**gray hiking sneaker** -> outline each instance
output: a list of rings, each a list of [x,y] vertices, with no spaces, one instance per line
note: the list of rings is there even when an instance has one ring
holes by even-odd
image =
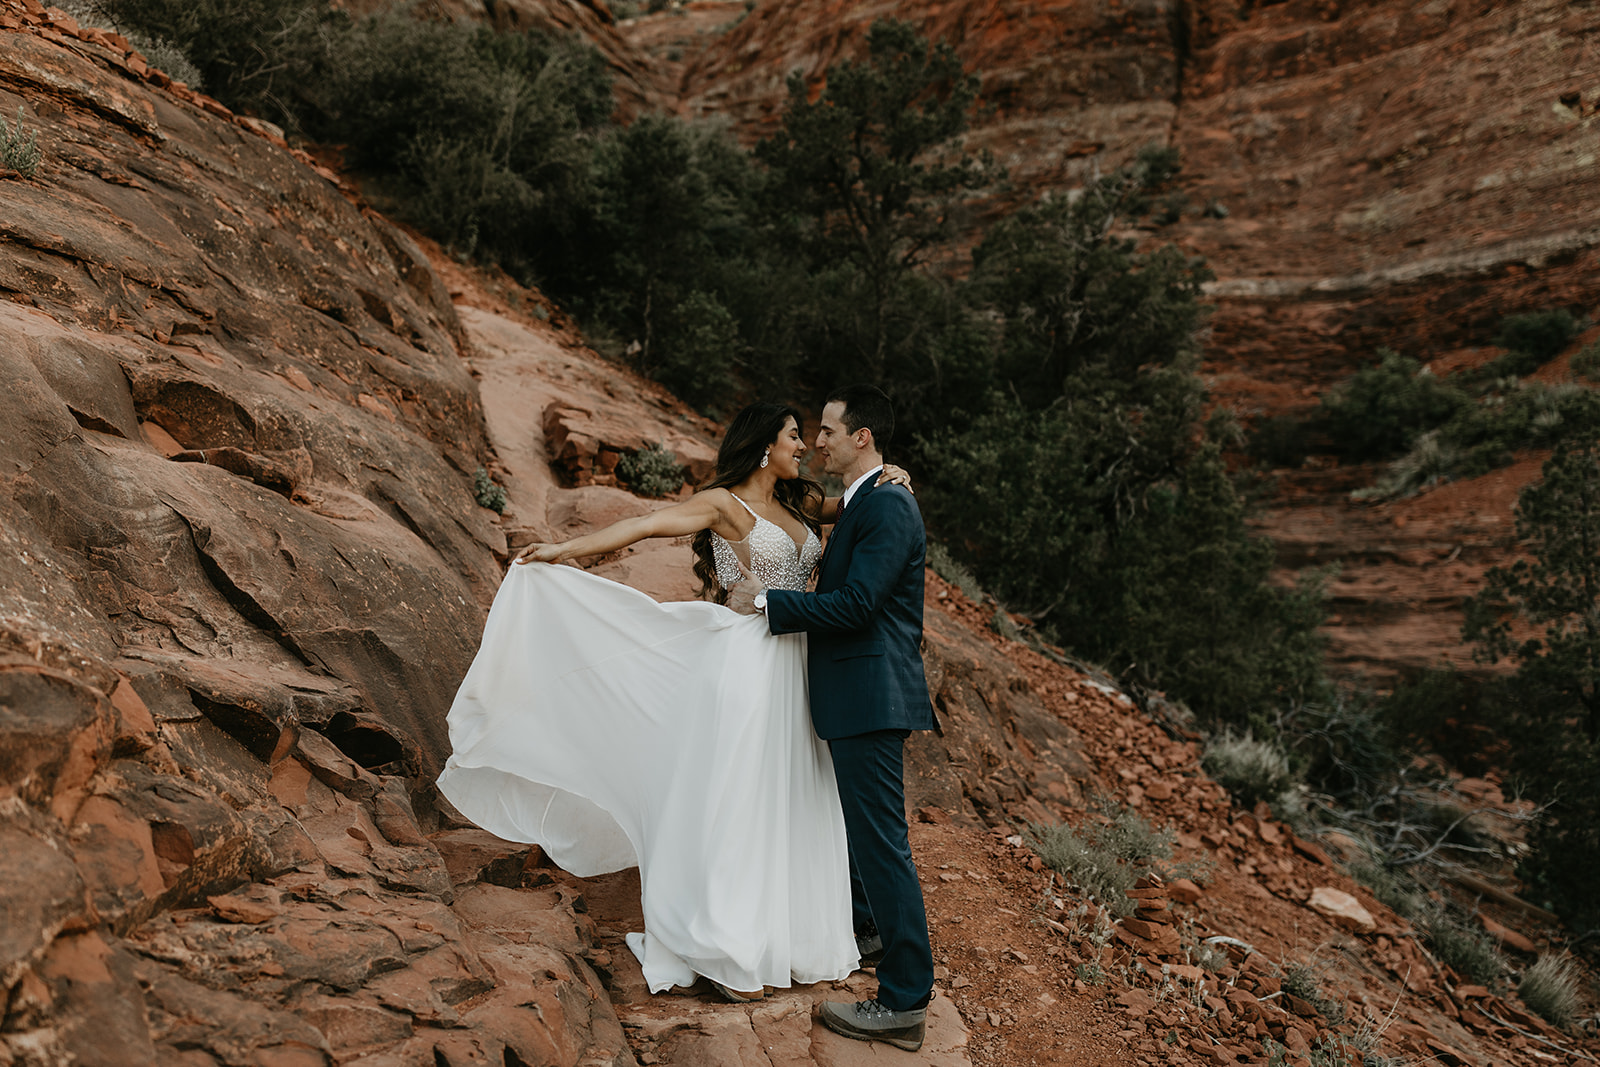
[[[823,1002],[818,1016],[825,1027],[845,1037],[865,1041],[881,1041],[907,1051],[918,1051],[924,1042],[927,1008],[898,1011],[887,1008],[874,998],[853,1003]]]
[[[855,938],[861,967],[876,967],[881,961],[884,955],[884,948],[881,936],[875,932],[865,935],[859,935]]]

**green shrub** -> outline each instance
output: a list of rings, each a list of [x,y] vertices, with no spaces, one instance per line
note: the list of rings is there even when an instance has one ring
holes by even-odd
[[[1572,372],[1579,377],[1591,381],[1600,381],[1600,341],[1594,341],[1587,345],[1572,357],[1570,364]]]
[[[1461,407],[1448,423],[1417,438],[1410,452],[1396,461],[1374,487],[1355,492],[1357,498],[1385,498],[1409,495],[1446,479],[1475,477],[1508,464],[1518,449],[1553,446],[1600,424],[1600,392],[1569,383],[1552,386],[1514,381]]]
[[[144,51],[151,64],[192,85],[204,85],[209,93],[238,112],[264,117],[290,130],[299,131],[338,65],[350,56],[342,48],[349,42],[350,18],[324,0],[91,0],[90,6]]]
[[[1313,1005],[1322,1016],[1336,1025],[1344,1020],[1344,1010],[1339,1002],[1323,996],[1322,992],[1320,968],[1310,964],[1297,963],[1288,965],[1282,969],[1282,987],[1284,991]]]
[[[1157,830],[1134,812],[1102,797],[1096,804],[1098,811],[1077,828],[1064,824],[1031,824],[1025,836],[1029,844],[1047,865],[1077,885],[1091,898],[1120,917],[1132,914],[1135,904],[1126,894],[1144,873],[1158,868],[1156,861],[1170,859],[1175,836],[1170,829]]]
[[[0,165],[30,179],[34,177],[42,160],[42,152],[37,143],[37,130],[27,130],[23,123],[24,109],[19,105],[16,115],[15,126],[9,124],[0,116]]]
[[[999,396],[985,416],[960,420],[921,449],[936,489],[928,494],[927,513],[936,528],[958,533],[962,559],[971,562],[984,585],[1014,608],[1034,616],[1049,639],[1122,674],[1127,683],[1164,690],[1213,722],[1264,723],[1275,705],[1303,699],[1319,687],[1322,666],[1317,625],[1323,614],[1320,575],[1286,591],[1269,583],[1275,552],[1246,523],[1246,502],[1232,482],[1218,440],[1192,445],[1198,384],[1186,370],[1172,369],[1141,373],[1133,386],[1122,387],[1084,371],[1082,389],[1043,412],[1022,411]]]
[[[738,323],[715,295],[696,290],[677,304],[667,316],[657,364],[650,373],[681,397],[703,410],[729,410],[735,395],[734,367],[739,363],[742,341]]]
[[[359,21],[324,0],[93,0],[121,30],[168,42],[190,58],[211,93],[234,110],[272,120],[293,134],[342,145],[377,205],[423,228],[447,247],[528,274],[534,258],[588,208],[589,161],[594,133],[608,124],[614,106],[607,69],[596,49],[538,32],[498,32],[485,26],[416,17],[410,5]]]
[[[503,512],[507,502],[505,489],[493,481],[485,468],[479,467],[474,476],[474,496],[479,505],[499,513]]]
[[[683,469],[674,453],[659,444],[652,444],[643,449],[625,454],[618,462],[616,472],[619,481],[636,493],[652,497],[662,497],[675,494],[680,491],[685,481]]]
[[[1433,752],[1443,757],[1450,766],[1471,776],[1481,776],[1499,765],[1503,768],[1508,706],[1503,682],[1478,678],[1453,669],[1426,670],[1397,684],[1388,697],[1375,706],[1374,712],[1380,721],[1374,728],[1375,734],[1393,736],[1396,747]]]
[[[1103,967],[1098,960],[1085,963],[1079,963],[1076,968],[1076,977],[1081,981],[1090,986],[1100,986],[1106,984],[1108,977]]]
[[[1227,789],[1246,806],[1253,806],[1258,800],[1274,801],[1293,785],[1294,779],[1287,754],[1275,744],[1254,738],[1250,732],[1237,733],[1230,729],[1226,729],[1208,739],[1202,759],[1202,766],[1212,778]]]
[[[930,540],[927,545],[927,556],[928,564],[938,576],[957,588],[961,593],[974,603],[982,603],[986,595],[972,572],[955,559],[943,542]]]
[[[1419,362],[1388,349],[1379,349],[1380,363],[1360,370],[1322,400],[1329,432],[1338,448],[1357,459],[1374,459],[1394,455],[1411,447],[1419,437],[1449,421],[1469,400],[1459,389],[1435,376]]]
[[[1568,957],[1545,954],[1539,957],[1524,973],[1518,985],[1518,993],[1525,1005],[1556,1027],[1566,1029],[1576,1020],[1580,1009],[1580,974],[1575,964]]]
[[[55,5],[83,25],[102,27],[121,33],[135,50],[142,54],[149,66],[198,91],[204,89],[204,75],[181,47],[162,37],[153,37],[132,26],[120,25],[99,0],[61,0]]]
[[[336,37],[337,65],[312,82],[316,107],[305,107],[300,125],[315,136],[347,145],[347,160],[370,178],[376,199],[455,250],[525,274],[535,268],[538,252],[588,207],[591,134],[605,125],[612,109],[608,72],[594,48],[536,33],[506,32],[451,22],[426,22],[399,11],[354,24]]]
[[[1491,568],[1479,593],[1468,601],[1463,638],[1477,646],[1475,656],[1486,663],[1510,658],[1517,666],[1514,682],[1502,690],[1507,718],[1508,761],[1521,778],[1527,797],[1543,807],[1529,840],[1531,847],[1519,870],[1531,897],[1562,915],[1572,929],[1600,929],[1600,827],[1600,746],[1600,634],[1596,627],[1596,592],[1600,587],[1600,554],[1594,549],[1600,525],[1600,441],[1592,421],[1588,433],[1562,442],[1542,467],[1542,480],[1521,490],[1515,509],[1517,539],[1528,556],[1507,567]]]
[[[1585,323],[1563,308],[1544,311],[1510,315],[1503,319],[1493,343],[1509,350],[1526,354],[1533,362],[1532,370],[1554,358],[1583,330]]]
[[[1429,947],[1440,960],[1476,983],[1486,985],[1498,979],[1505,969],[1505,965],[1493,939],[1486,934],[1461,924],[1442,912],[1434,912],[1423,919],[1422,928]]]
[[[1311,420],[1290,415],[1264,417],[1255,421],[1247,434],[1246,451],[1252,459],[1274,468],[1296,468],[1301,466],[1310,453],[1319,420]]]
[[[1379,862],[1369,859],[1350,864],[1348,870],[1352,878],[1369,889],[1378,900],[1402,917],[1414,919],[1425,912],[1425,900],[1414,880]]]

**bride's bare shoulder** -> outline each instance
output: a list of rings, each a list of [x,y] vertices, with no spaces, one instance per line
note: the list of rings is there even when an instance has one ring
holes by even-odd
[[[708,504],[713,507],[723,516],[736,514],[737,505],[734,497],[729,489],[722,487],[716,487],[697,492],[692,499]]]

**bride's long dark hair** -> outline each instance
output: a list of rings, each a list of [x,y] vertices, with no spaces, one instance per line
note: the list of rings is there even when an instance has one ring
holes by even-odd
[[[743,482],[759,469],[769,447],[776,442],[788,419],[793,418],[798,428],[803,425],[798,411],[790,406],[774,403],[755,403],[744,408],[733,418],[719,446],[715,473],[698,489],[730,488]],[[802,474],[798,478],[777,481],[773,496],[785,510],[819,535],[821,530],[820,515],[824,492],[818,482]],[[703,583],[699,594],[720,603],[726,603],[727,591],[718,580],[710,530],[703,530],[693,535],[691,543],[695,556],[694,571]]]

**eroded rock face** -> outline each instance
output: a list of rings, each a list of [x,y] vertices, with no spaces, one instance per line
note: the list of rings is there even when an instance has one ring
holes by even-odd
[[[0,175],[0,561],[0,980],[6,992],[0,1061],[35,1065],[262,1064],[522,1062],[571,1064],[631,1062],[604,988],[585,960],[590,933],[570,900],[513,885],[533,931],[515,939],[470,907],[486,860],[447,864],[428,836],[442,827],[427,786],[448,752],[443,716],[474,651],[507,544],[494,515],[474,503],[473,472],[494,462],[462,327],[446,290],[417,245],[298,157],[209,101],[157,78],[120,40],[21,3],[0,3],[0,105],[38,130],[45,160],[34,180]]]
[[[982,96],[989,107],[966,137],[969,148],[992,151],[1027,197],[1040,189],[1076,186],[1097,168],[1124,161],[1146,143],[1164,141],[1173,124],[1182,75],[1178,41],[1183,27],[1172,5],[1151,0],[1119,4],[1110,0],[925,4],[883,0],[860,3],[806,0],[798,3],[759,5],[721,37],[709,37],[702,53],[685,59],[680,107],[689,117],[728,116],[747,139],[774,131],[787,95],[784,81],[795,70],[816,83],[829,65],[861,56],[868,27],[882,17],[908,20],[930,40],[950,42],[966,66],[982,76]]]

